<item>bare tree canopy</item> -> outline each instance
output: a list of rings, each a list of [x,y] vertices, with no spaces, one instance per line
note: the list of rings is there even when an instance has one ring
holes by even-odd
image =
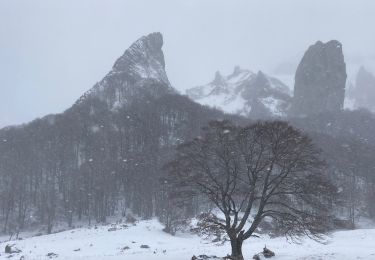
[[[231,241],[232,259],[243,259],[242,248],[242,242],[252,236],[261,222],[267,217],[277,222],[285,235],[289,237],[297,237],[301,235],[307,235],[313,238],[318,238],[325,229],[327,222],[331,219],[329,215],[330,209],[336,190],[325,175],[325,164],[320,158],[320,151],[316,149],[309,137],[282,121],[264,122],[259,122],[243,128],[235,126],[227,121],[213,121],[204,130],[203,136],[178,146],[176,158],[167,165],[170,185],[179,191],[173,195],[180,199],[191,199],[196,196],[208,199],[221,212],[205,219],[207,223],[206,228],[217,228],[225,231]]]

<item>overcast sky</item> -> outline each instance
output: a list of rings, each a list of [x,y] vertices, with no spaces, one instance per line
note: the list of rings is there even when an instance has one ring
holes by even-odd
[[[272,74],[280,64],[297,63],[308,46],[318,40],[327,41],[335,38],[343,43],[347,64],[375,64],[375,0],[261,0],[257,1],[245,0],[136,0],[132,1],[118,0],[53,0],[36,1],[0,0],[0,126],[23,123],[47,114],[61,112],[67,108],[84,92],[90,88],[110,70],[115,60],[139,37],[155,31],[161,31],[164,36],[164,50],[168,75],[172,84],[178,89],[182,91],[188,87],[206,83],[212,79],[217,69],[228,75],[236,64],[255,71],[261,70]]]

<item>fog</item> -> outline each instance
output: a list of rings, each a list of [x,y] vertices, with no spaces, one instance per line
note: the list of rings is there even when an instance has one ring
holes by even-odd
[[[0,112],[0,126],[23,123],[47,114],[61,112],[68,107],[85,91],[89,89],[108,72],[116,59],[139,37],[154,31],[161,31],[164,36],[164,50],[168,75],[173,86],[182,92],[189,87],[205,83],[212,79],[216,69],[228,74],[236,64],[254,71],[261,70],[271,74],[276,73],[275,68],[282,66],[289,68],[284,72],[290,76],[307,47],[318,40],[327,41],[335,38],[343,43],[350,79],[359,65],[366,65],[370,71],[375,72],[375,35],[372,31],[372,27],[375,22],[375,2],[371,0],[356,1],[340,0],[283,1],[183,0],[148,1],[92,0],[36,1],[0,0],[0,87],[1,93]]]

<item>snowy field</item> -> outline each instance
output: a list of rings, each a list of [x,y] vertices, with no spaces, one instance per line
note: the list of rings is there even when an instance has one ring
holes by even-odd
[[[173,236],[162,232],[162,225],[155,220],[138,222],[136,226],[125,227],[117,224],[117,229],[112,225],[76,229],[49,235],[38,236],[16,241],[2,242],[0,246],[1,250],[0,259],[9,259],[9,254],[4,254],[4,249],[7,244],[13,244],[23,252],[13,255],[12,259],[50,259],[119,260],[190,260],[192,256],[202,254],[224,256],[230,251],[229,244],[221,245],[215,245],[194,235],[184,234]],[[322,244],[306,239],[300,244],[294,244],[287,241],[283,238],[253,238],[245,242],[243,251],[246,259],[251,259],[254,254],[260,252],[265,245],[276,253],[275,260],[308,259],[314,260],[323,259],[338,259],[342,260],[351,259],[375,259],[375,229],[361,229],[352,231],[338,231],[327,237],[326,242]],[[140,248],[145,244],[150,248]],[[55,253],[48,258],[47,253]]]

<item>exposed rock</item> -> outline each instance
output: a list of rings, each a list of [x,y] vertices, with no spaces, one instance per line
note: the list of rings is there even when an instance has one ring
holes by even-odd
[[[195,256],[195,255],[190,259],[193,260],[223,260],[226,258],[223,258],[211,255],[212,256],[207,255],[203,255]]]
[[[51,252],[46,255],[48,258],[57,258],[58,256],[58,254]]]
[[[275,257],[275,253],[274,252],[270,250],[265,246],[263,249],[263,252],[262,252],[264,256],[264,257],[269,258],[273,257],[274,255]]]
[[[255,254],[253,257],[254,260],[261,260],[261,259],[259,255],[260,254]]]
[[[250,117],[260,118],[269,117],[285,117],[290,107],[291,98],[290,93],[288,87],[276,78],[270,77],[263,73],[264,72],[259,71],[256,75],[245,87],[242,93],[242,97],[246,100],[251,109],[250,112]]]
[[[162,49],[163,41],[163,36],[159,33],[153,33],[142,37],[132,44],[125,52],[115,63],[111,71],[98,83],[81,97],[77,102],[77,104],[92,96],[97,97],[106,102],[109,108],[114,109],[119,108],[127,104],[131,103],[133,98],[158,97],[170,93],[175,93],[175,91],[171,86],[165,70],[165,63]]]
[[[228,76],[222,76],[220,72],[216,72],[214,80],[206,85],[195,87],[190,89],[186,92],[189,97],[199,103],[220,109],[227,113],[238,114],[254,118],[275,117],[285,117],[290,106],[291,98],[289,88],[279,80],[269,76],[260,71],[256,74],[248,70],[242,69],[236,65],[232,74]]]
[[[5,248],[5,253],[11,253],[11,246],[10,245],[6,245]]]
[[[141,245],[140,248],[145,249],[149,249],[151,247],[147,245]]]
[[[16,244],[9,245],[8,243],[5,247],[5,253],[9,254],[18,253],[22,252],[23,251],[19,249],[14,245]]]
[[[365,108],[375,113],[375,76],[370,72],[363,67],[361,67],[358,72],[356,77],[355,82],[348,90],[348,96],[353,102],[354,108]]]
[[[265,246],[263,249],[263,251],[259,253],[254,255],[253,258],[255,260],[260,260],[264,258],[262,257],[266,258],[270,258],[275,256],[275,253],[274,252],[270,250]]]
[[[214,89],[212,90],[210,94],[213,95],[218,95],[222,93],[224,93],[229,94],[230,90],[228,88],[227,83],[225,79],[218,70],[215,74],[215,77],[213,81],[212,82],[213,85],[215,85]]]
[[[341,43],[335,40],[324,43],[319,41],[308,49],[304,55],[297,69],[295,76],[294,96],[291,114],[294,116],[305,116],[311,114],[320,114],[328,111],[333,112],[338,112],[343,109],[345,94],[345,86],[347,75]]]
[[[141,80],[147,78],[153,78],[169,85],[169,82],[165,70],[165,64],[164,55],[162,51],[163,41],[162,34],[157,32],[142,37],[135,42],[125,51],[124,55],[119,58],[115,63],[113,67],[112,73],[125,73],[130,78],[134,80]]]
[[[119,230],[116,228],[118,227],[110,227],[108,230],[110,232]]]

